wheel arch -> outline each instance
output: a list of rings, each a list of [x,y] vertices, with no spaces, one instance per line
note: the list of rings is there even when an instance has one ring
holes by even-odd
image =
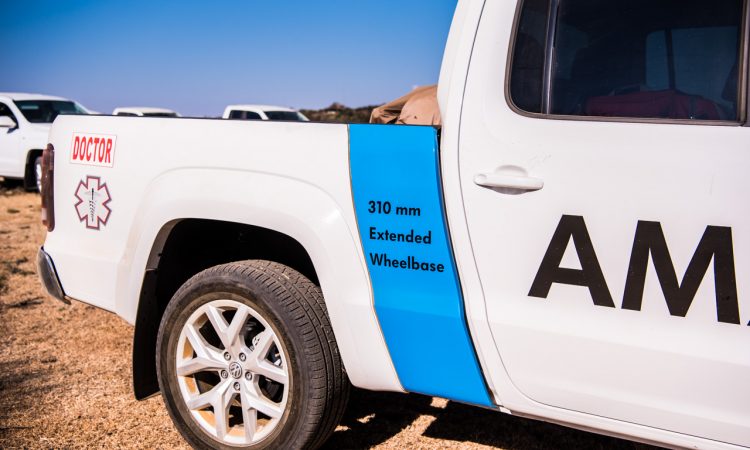
[[[314,283],[320,285],[317,273],[309,253],[297,240],[284,233],[248,224],[210,219],[182,219],[169,222],[160,229],[154,242],[144,276],[138,301],[138,309],[136,317],[132,357],[133,367],[133,387],[135,396],[139,401],[159,392],[156,374],[156,339],[161,318],[171,298],[183,283],[196,274],[207,268],[230,262],[253,259],[262,259],[276,262],[292,268],[304,275]]]
[[[162,251],[175,230],[179,233],[184,221],[211,220],[234,224],[230,227],[272,230],[295,242],[294,247],[303,249],[308,258],[286,256],[279,261],[279,255],[265,254],[264,259],[290,264],[319,285],[324,296],[327,311],[349,379],[354,386],[375,390],[404,392],[388,352],[374,309],[372,291],[354,216],[349,185],[322,188],[323,184],[273,174],[230,170],[215,171],[183,169],[167,172],[149,183],[131,212],[133,220],[123,244],[124,252],[119,259],[114,289],[114,311],[128,322],[136,325],[134,355],[138,362],[134,367],[134,381],[137,397],[142,398],[153,393],[148,383],[153,359],[146,352],[153,351],[148,334],[143,331],[158,327],[160,315],[149,296],[158,281]],[[240,254],[231,256],[241,260],[253,255]],[[224,260],[218,258],[210,262],[218,264]],[[309,259],[309,267],[301,263]],[[152,350],[143,350],[144,344]]]

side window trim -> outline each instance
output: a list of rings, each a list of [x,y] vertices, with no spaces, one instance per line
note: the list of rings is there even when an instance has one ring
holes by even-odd
[[[544,60],[541,109],[543,114],[549,115],[551,113],[552,99],[552,89],[554,48],[557,26],[560,0],[550,0],[549,7],[545,39]],[[521,0],[521,4],[525,1]]]
[[[744,126],[750,126],[748,119],[748,109],[750,109],[750,51],[750,1],[746,0],[744,2],[742,31],[743,35],[741,42],[743,46],[738,74],[739,78],[738,100],[739,116],[740,123]]]
[[[9,105],[4,102],[0,102],[0,105],[4,106],[7,111],[7,115],[13,119],[16,123],[18,127],[19,122]]]
[[[738,114],[736,120],[711,120],[655,118],[623,117],[591,116],[556,114],[551,113],[552,78],[555,38],[560,0],[550,0],[550,11],[548,15],[544,54],[542,109],[540,113],[526,111],[518,107],[513,101],[510,88],[515,46],[519,32],[522,13],[525,0],[518,0],[507,53],[504,86],[504,93],[507,105],[517,114],[527,117],[540,119],[603,122],[694,125],[715,126],[750,126],[748,119],[748,110],[750,110],[750,75],[748,71],[750,67],[750,0],[743,0],[743,15],[740,30],[742,34],[740,41],[740,59],[738,77],[738,94],[737,102]]]

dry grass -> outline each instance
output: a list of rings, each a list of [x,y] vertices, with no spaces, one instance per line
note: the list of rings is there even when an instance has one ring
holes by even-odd
[[[0,188],[0,448],[188,448],[173,427],[159,396],[140,402],[134,400],[131,389],[131,360],[132,328],[114,315],[80,303],[67,306],[46,296],[37,280],[35,264],[36,251],[44,238],[44,231],[39,221],[39,195]],[[591,449],[630,449],[644,446],[548,424],[523,419],[425,396],[367,392],[358,390],[353,393],[348,412],[326,448],[434,449],[455,448],[467,449],[498,448],[522,450],[564,448]]]

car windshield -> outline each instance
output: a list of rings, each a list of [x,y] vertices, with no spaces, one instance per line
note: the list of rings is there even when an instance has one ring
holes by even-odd
[[[295,111],[263,111],[269,120],[284,121],[305,121],[301,114]]]
[[[60,114],[67,114],[80,115],[89,113],[83,107],[72,101],[52,100],[24,100],[14,102],[27,120],[32,123],[51,123]]]

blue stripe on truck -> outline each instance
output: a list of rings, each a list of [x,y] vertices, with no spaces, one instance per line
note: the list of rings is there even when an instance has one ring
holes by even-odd
[[[372,284],[376,313],[399,378],[405,390],[493,407],[466,324],[462,296],[448,236],[441,190],[436,129],[429,127],[374,125],[350,125],[350,166],[353,197],[361,241]]]

